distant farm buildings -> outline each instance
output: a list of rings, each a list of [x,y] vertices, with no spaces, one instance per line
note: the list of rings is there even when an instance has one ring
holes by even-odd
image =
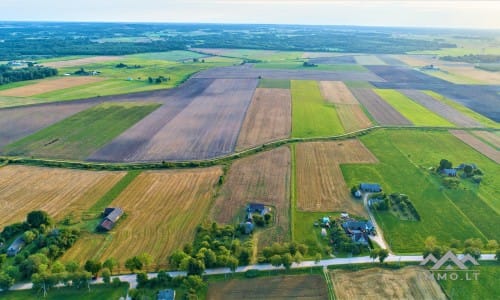
[[[359,187],[359,189],[363,192],[368,192],[377,193],[382,191],[382,189],[380,185],[376,183],[361,183]]]
[[[99,228],[103,230],[108,231],[112,229],[115,225],[116,223],[123,214],[123,210],[120,208],[106,208],[103,213],[104,217],[104,218],[99,225]]]

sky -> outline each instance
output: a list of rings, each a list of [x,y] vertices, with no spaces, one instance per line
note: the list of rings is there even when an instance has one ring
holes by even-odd
[[[500,29],[500,1],[459,1],[409,0],[389,1],[367,0],[230,0],[59,0],[0,0],[0,20],[9,21],[93,21],[126,22],[174,22],[288,24],[339,25],[384,26],[464,28]]]

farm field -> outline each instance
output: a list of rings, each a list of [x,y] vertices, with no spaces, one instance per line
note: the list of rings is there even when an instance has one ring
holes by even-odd
[[[333,282],[336,299],[413,299],[448,299],[442,291],[438,284],[435,280],[430,278],[431,275],[429,271],[423,268],[411,266],[398,270],[388,270],[377,268],[372,268],[358,271],[334,270],[330,272],[332,281]]]
[[[292,105],[292,137],[304,137],[327,136],[342,134],[344,130],[333,104],[328,104],[321,95],[319,88],[318,83],[314,81],[301,81],[293,80],[291,83]]]
[[[136,54],[126,56],[124,57],[130,58],[134,58],[152,60],[156,60],[179,61],[183,61],[190,60],[198,58],[199,59],[207,57],[207,55],[191,51],[175,50],[174,51],[160,52],[155,52]]]
[[[84,292],[82,290],[71,287],[60,287],[50,290],[45,298],[43,297],[41,292],[37,292],[32,290],[20,291],[14,291],[2,292],[2,300],[35,300],[39,299],[56,300],[65,300],[69,299],[76,300],[101,300],[118,299],[127,295],[128,289],[129,287],[127,283],[123,283],[118,287],[103,284],[97,285],[92,285],[91,289]]]
[[[432,97],[421,91],[415,90],[400,90],[404,95],[430,110],[434,112],[444,118],[456,125],[462,127],[483,127],[480,123],[468,116],[463,114],[452,107],[451,107],[444,103],[437,100]]]
[[[308,55],[308,62],[316,64],[341,64],[354,65],[357,63],[353,56],[351,55],[337,55],[333,53],[329,53],[329,56],[328,54],[322,55],[316,55],[312,54]]]
[[[286,89],[290,89],[290,80],[272,79],[263,78],[259,80],[259,84],[258,87],[261,88],[269,88]]]
[[[478,131],[473,131],[472,133],[484,141],[488,143],[493,146],[496,150],[500,150],[500,135],[498,132]]]
[[[370,114],[379,124],[384,125],[411,125],[412,123],[386,102],[370,88],[352,88],[353,94],[360,103],[367,109]]]
[[[296,181],[297,209],[303,211],[314,211],[319,212],[323,211],[346,212],[360,216],[366,216],[367,214],[361,202],[354,200],[350,193],[350,189],[346,184],[339,165],[342,164],[378,163],[377,158],[357,139],[335,142],[323,142],[303,143],[295,145]]]
[[[496,199],[500,181],[496,171],[498,165],[467,146],[447,132],[423,132],[415,130],[402,130],[395,131],[383,130],[364,136],[360,139],[380,161],[380,164],[352,165],[340,165],[348,187],[365,181],[380,183],[386,193],[398,192],[407,194],[421,217],[419,222],[401,221],[390,213],[376,212],[377,223],[383,228],[385,238],[395,252],[414,252],[424,248],[424,239],[429,236],[435,236],[441,245],[448,245],[449,241],[454,238],[462,241],[468,238],[475,237],[483,239],[499,239],[499,235],[488,227],[498,219],[500,204]],[[459,189],[455,190],[442,189],[441,179],[436,175],[429,174],[428,168],[437,166],[443,157],[457,165],[463,162],[475,162],[486,175],[479,188],[471,183],[464,181]],[[462,206],[463,200],[468,199]]]
[[[332,103],[339,104],[357,104],[359,103],[344,83],[340,81],[320,81],[319,84],[321,93],[323,98]]]
[[[421,67],[432,64],[436,64],[438,61],[437,59],[433,59],[431,55],[396,55],[395,57],[399,60],[412,67]]]
[[[354,64],[319,64],[313,67],[309,66],[304,66],[304,61],[287,61],[285,62],[271,62],[257,63],[253,66],[258,69],[286,69],[293,70],[314,71],[344,71],[348,72],[351,71],[355,71],[362,72],[367,71],[363,66]]]
[[[104,260],[110,257],[116,258],[122,267],[127,258],[144,253],[149,253],[153,257],[155,265],[165,266],[168,257],[174,250],[179,248],[179,237],[182,237],[183,243],[187,242],[194,237],[195,228],[205,217],[211,204],[211,200],[215,192],[214,187],[223,171],[218,167],[213,168],[170,171],[144,171],[109,205],[113,207],[120,207],[125,211],[125,216],[110,233],[111,241],[93,244],[81,239],[63,256],[63,260],[76,259],[82,262],[93,257],[83,256],[90,253],[99,255],[99,259]],[[105,249],[93,248],[88,248],[103,245]]]
[[[99,82],[104,80],[104,78],[95,76],[77,76],[73,77],[67,77],[49,78],[44,80],[40,80],[35,83],[23,86],[0,91],[0,96],[21,97],[28,97],[40,94],[54,91],[63,89],[85,85],[87,84]]]
[[[489,84],[498,85],[500,82],[500,74],[497,72],[492,72],[476,68],[472,65],[465,66],[461,65],[460,66],[446,65],[441,65],[440,68],[447,72],[456,76],[461,77],[470,78],[473,82],[485,84]]]
[[[102,63],[116,61],[122,59],[122,56],[92,56],[90,57],[85,57],[81,58],[71,59],[71,57],[65,58],[64,57],[60,60],[51,61],[41,61],[40,64],[44,66],[55,68],[62,68],[82,66],[92,64],[98,63]]]
[[[454,125],[445,119],[413,101],[404,95],[395,90],[379,89],[375,89],[374,91],[387,102],[415,125],[420,126],[447,126],[454,127]]]
[[[181,111],[152,137],[139,152],[129,159],[135,161],[185,160],[210,158],[230,153],[234,150],[240,129],[257,84],[257,80],[235,79],[222,79],[213,81],[202,94],[198,95]]]
[[[443,69],[439,69],[441,70],[421,70],[422,73],[447,81],[454,84],[485,84],[480,81],[472,78],[465,75],[449,72]]]
[[[73,159],[84,159],[144,117],[158,107],[160,104],[130,103],[104,103],[91,108],[76,114],[75,115],[4,147],[3,151],[10,155],[44,157]]]
[[[286,89],[281,89],[271,88],[273,89],[257,88],[253,96],[253,99],[247,112],[238,139],[236,149],[242,149],[263,144],[275,140],[286,138],[290,136],[291,128],[291,99],[290,90]]]
[[[39,130],[62,120],[74,114],[84,110],[95,104],[89,103],[58,103],[56,104],[46,104],[42,106],[17,107],[11,108],[0,109],[0,149],[9,144],[19,139],[34,133]]]
[[[220,49],[214,48],[210,49],[194,48],[191,50],[212,55],[223,56],[250,59],[269,61],[294,60],[301,58],[303,54],[302,52],[286,51],[264,50],[242,49]]]
[[[353,57],[359,65],[386,65],[386,63],[375,55],[357,55]]]
[[[485,143],[476,137],[463,130],[452,130],[451,133],[458,138],[471,147],[479,152],[497,163],[500,163],[500,152],[489,145]]]
[[[211,283],[209,285],[207,296],[207,300],[212,300],[225,299],[229,300],[252,299],[268,299],[272,300],[285,299],[302,299],[306,300],[321,299],[328,299],[328,293],[325,279],[320,275],[293,275],[291,276],[275,276],[241,280],[241,279]]]
[[[483,125],[483,126],[495,128],[500,128],[500,124],[470,109],[455,101],[449,99],[440,94],[433,91],[427,90],[423,92],[437,100],[446,104],[451,107],[452,107],[463,114],[468,116]]]
[[[99,172],[20,166],[5,166],[0,168],[0,207],[0,228],[12,223],[25,220],[27,213],[33,210],[45,210],[53,218],[60,220],[71,213],[75,218],[79,218],[81,213],[86,210],[124,176],[126,172]]]
[[[284,242],[289,240],[290,201],[289,197],[290,163],[290,151],[288,147],[280,147],[280,148],[235,161],[232,165],[220,193],[216,200],[211,213],[212,218],[218,222],[229,224],[236,222],[239,216],[243,221],[245,206],[249,203],[256,202],[272,206],[275,223],[274,227],[264,230],[258,237],[258,247],[261,248],[265,246],[270,245],[274,242]]]
[[[336,109],[342,124],[346,132],[351,132],[362,129],[372,126],[372,122],[370,120],[366,115],[359,105],[355,104],[354,105],[350,104],[337,104]]]

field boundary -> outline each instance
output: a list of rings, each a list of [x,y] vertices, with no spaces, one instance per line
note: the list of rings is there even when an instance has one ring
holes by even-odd
[[[368,134],[374,131],[387,129],[392,130],[411,130],[434,131],[465,130],[463,131],[479,131],[500,132],[500,129],[479,127],[475,128],[445,127],[423,126],[403,126],[378,125],[344,134],[331,136],[298,138],[288,138],[274,141],[240,151],[210,159],[198,160],[174,161],[137,162],[127,163],[103,163],[73,160],[48,159],[17,156],[0,156],[0,163],[27,165],[54,168],[63,168],[87,170],[127,171],[134,170],[180,169],[202,167],[209,167],[224,164],[234,160],[277,148],[281,146],[307,142],[326,141],[344,140]]]

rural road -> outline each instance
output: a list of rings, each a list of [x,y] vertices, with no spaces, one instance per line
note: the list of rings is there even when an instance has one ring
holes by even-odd
[[[363,196],[363,201],[365,208],[367,211],[369,215],[370,219],[372,223],[375,227],[376,229],[377,235],[374,236],[370,235],[369,236],[370,239],[378,244],[382,249],[386,249],[387,250],[392,254],[392,252],[385,240],[381,228],[377,223],[374,216],[369,208],[368,203],[368,198],[370,195],[370,193],[364,193]]]
[[[293,263],[291,267],[295,269],[299,268],[322,267],[326,267],[334,265],[359,264],[371,263],[374,261],[368,256],[362,256],[364,257],[340,258],[335,258],[323,260],[318,262],[312,261],[304,261],[299,264]],[[400,255],[389,254],[385,261],[386,262],[419,262],[423,259],[421,255]],[[279,269],[283,269],[283,267],[276,267],[269,264],[257,264],[237,268],[235,272],[238,273],[242,273],[248,270],[255,270],[266,271]],[[129,274],[127,275],[112,276],[112,279],[116,277],[125,282],[129,282],[131,288],[137,287],[136,274]],[[233,272],[228,268],[217,268],[213,269],[207,269],[203,275],[210,275],[229,274]],[[23,290],[32,289],[32,283],[19,283],[11,287],[10,290]],[[495,260],[495,254],[482,254],[480,260]],[[187,272],[179,271],[166,272],[173,277],[186,275]],[[99,278],[91,283],[92,284],[103,283],[102,278]],[[148,273],[148,278],[152,278],[157,277],[157,273]],[[459,259],[464,256],[461,254],[457,255]]]

